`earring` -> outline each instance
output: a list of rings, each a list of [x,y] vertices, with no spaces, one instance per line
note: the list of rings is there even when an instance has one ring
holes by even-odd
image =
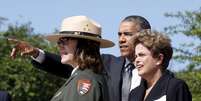
[[[160,65],[160,62],[155,63],[158,65]]]

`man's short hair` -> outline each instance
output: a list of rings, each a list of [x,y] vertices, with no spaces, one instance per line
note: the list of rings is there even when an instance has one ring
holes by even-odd
[[[151,26],[149,22],[148,23],[148,19],[147,21],[144,17],[136,15],[132,15],[128,16],[121,21],[124,22],[132,22],[140,26],[140,30],[147,29],[151,29]]]

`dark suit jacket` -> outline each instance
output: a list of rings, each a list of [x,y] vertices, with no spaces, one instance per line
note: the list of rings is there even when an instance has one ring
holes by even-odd
[[[177,79],[172,75],[171,74],[170,72],[166,71],[162,76],[157,82],[150,92],[147,96],[145,100],[146,101],[153,101],[157,100],[158,101],[192,101],[192,97],[187,85],[183,80]],[[129,96],[129,101],[143,101],[145,93],[146,87],[146,81],[144,80],[142,80],[140,86],[132,90]]]
[[[10,94],[4,91],[0,91],[0,101],[11,101],[11,96],[9,95]]]
[[[105,77],[107,81],[109,90],[109,93],[110,101],[121,101],[121,96],[122,80],[122,70],[124,66],[125,62],[125,59],[122,57],[116,57],[112,55],[104,54],[102,55],[102,59],[104,66],[104,71],[107,75],[106,76],[108,77]]]
[[[103,71],[105,78],[107,81],[108,86],[109,90],[109,93],[110,101],[121,101],[121,90],[122,80],[121,76],[122,68],[124,67],[125,59],[121,57],[116,57],[112,55],[104,54],[102,55],[102,59],[104,66],[104,71]],[[65,65],[61,64],[60,60],[60,56],[46,52],[45,53],[45,59],[43,63],[41,64],[35,61],[32,61],[33,65],[38,68],[46,71],[61,77],[68,78],[70,75],[73,68],[68,65]]]

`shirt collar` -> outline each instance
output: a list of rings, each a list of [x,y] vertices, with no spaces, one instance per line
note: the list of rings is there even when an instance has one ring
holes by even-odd
[[[75,71],[80,67],[78,66],[74,68],[71,74],[72,76],[74,72],[75,74]]]
[[[128,64],[131,63],[127,58],[126,58],[125,62],[124,67],[127,67]]]

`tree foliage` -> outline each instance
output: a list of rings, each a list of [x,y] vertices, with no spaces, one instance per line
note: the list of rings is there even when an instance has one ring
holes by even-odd
[[[201,72],[200,70],[198,71],[185,71],[179,72],[177,73],[177,77],[181,78],[181,79],[185,80],[188,85],[188,87],[189,87],[193,97],[193,101],[201,101]]]
[[[9,56],[10,53],[13,46],[4,39],[1,37],[14,37],[18,39],[27,41],[29,42],[33,45],[52,52],[55,52],[56,50],[55,46],[49,44],[44,40],[41,37],[42,34],[37,34],[33,32],[33,28],[30,27],[31,23],[26,23],[28,24],[22,24],[18,25],[18,24],[13,25],[9,25],[7,30],[5,31],[1,31],[0,34],[0,64],[1,69],[0,72],[0,76],[1,80],[0,85],[0,90],[4,90],[9,92],[11,94],[14,101],[45,101],[50,100],[50,99],[54,94],[59,87],[63,84],[64,80],[62,79],[47,73],[43,71],[41,71],[37,69],[32,66],[30,61],[30,57],[22,57],[18,56],[15,60],[12,60]]]
[[[175,51],[178,53],[173,57],[177,60],[179,60],[179,62],[186,62],[188,63],[186,71],[181,71],[177,73],[177,77],[182,79],[186,81],[189,87],[193,97],[193,101],[201,101],[201,66],[201,42],[201,7],[200,9],[196,11],[192,11],[178,12],[175,14],[166,13],[165,16],[168,17],[175,18],[182,22],[178,23],[180,24],[170,26],[165,28],[165,31],[171,35],[180,34],[187,36],[187,37],[192,39],[194,40],[190,42],[188,41],[183,41],[183,42],[179,47],[175,47]]]
[[[185,42],[181,44],[180,47],[176,47],[175,50],[177,53],[177,54],[174,58],[181,61],[186,61],[189,63],[188,66],[188,70],[199,69],[201,68],[200,65],[201,67],[201,7],[200,9],[196,11],[192,11],[178,12],[175,14],[166,13],[165,15],[166,17],[170,17],[178,19],[181,23],[176,25],[170,26],[165,28],[165,31],[170,34],[182,34],[192,39],[196,41],[189,42],[187,41],[182,41]]]

